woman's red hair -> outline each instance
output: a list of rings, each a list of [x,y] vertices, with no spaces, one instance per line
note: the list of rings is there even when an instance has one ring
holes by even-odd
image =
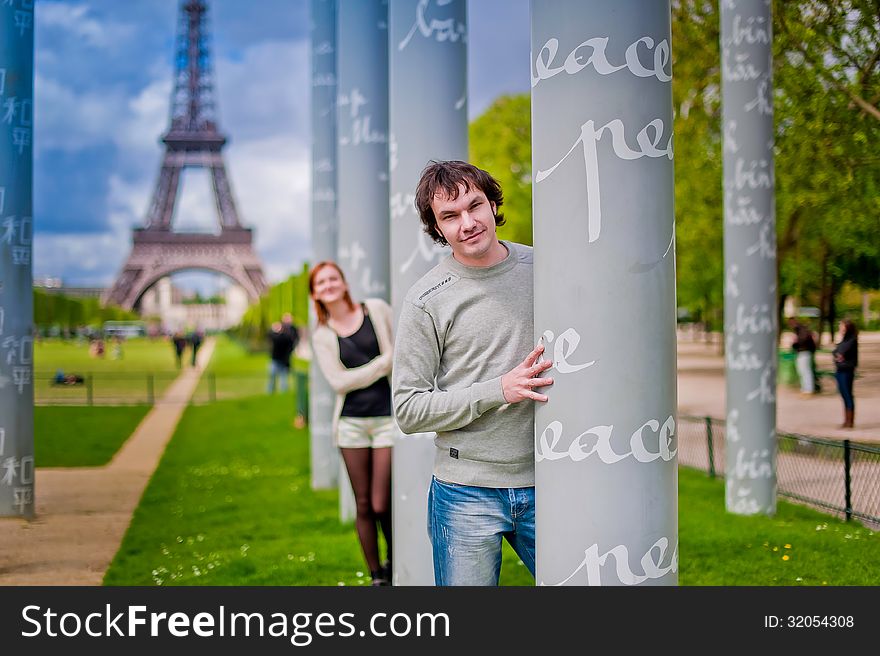
[[[320,325],[326,325],[329,319],[329,312],[324,304],[315,298],[314,293],[315,278],[322,269],[328,267],[333,267],[338,272],[344,284],[346,282],[346,290],[343,298],[351,311],[355,307],[348,290],[346,280],[343,272],[339,266],[334,262],[329,260],[320,262],[313,267],[309,275],[309,292],[314,304],[318,323]]]

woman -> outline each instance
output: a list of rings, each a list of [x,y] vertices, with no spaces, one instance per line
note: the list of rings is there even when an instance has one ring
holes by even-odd
[[[312,337],[313,351],[321,371],[338,396],[334,413],[333,432],[351,482],[357,505],[356,528],[373,585],[390,585],[392,544],[391,525],[391,451],[394,429],[391,413],[391,397],[389,379],[392,363],[392,312],[388,304],[379,299],[368,299],[360,305],[352,301],[342,270],[334,262],[325,261],[316,265],[310,273],[309,288],[317,316],[317,324]],[[377,523],[381,528],[387,547],[387,561],[380,565]]]
[[[796,367],[801,386],[801,395],[813,395],[815,391],[814,375],[816,346],[812,331],[808,327],[792,318],[791,325],[796,337],[792,347],[796,354]]]
[[[854,424],[854,407],[853,386],[855,370],[858,365],[858,355],[857,330],[853,322],[847,318],[840,322],[841,341],[836,345],[833,353],[836,369],[836,377],[838,388],[844,403],[844,422],[840,428],[852,428]]]

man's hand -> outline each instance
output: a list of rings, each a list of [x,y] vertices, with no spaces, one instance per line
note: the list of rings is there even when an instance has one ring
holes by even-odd
[[[536,378],[534,377],[552,367],[554,363],[550,360],[538,363],[538,359],[544,351],[544,345],[539,342],[535,349],[527,356],[525,360],[501,378],[502,389],[505,400],[509,403],[516,403],[528,399],[544,402],[548,400],[547,396],[534,391],[534,388],[553,384],[553,378]]]

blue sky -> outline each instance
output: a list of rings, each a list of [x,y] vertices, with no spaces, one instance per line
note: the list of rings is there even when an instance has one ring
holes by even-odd
[[[163,151],[159,139],[168,121],[179,0],[37,0],[35,17],[34,276],[60,276],[68,286],[109,286],[129,252],[131,228],[143,222]],[[230,138],[224,153],[240,215],[246,224],[256,229],[256,247],[273,282],[300,268],[309,256],[309,168],[308,0],[209,0],[209,20],[221,130]],[[469,114],[477,117],[499,94],[529,91],[529,43],[528,0],[469,0]],[[216,221],[206,173],[187,169],[178,204],[178,228],[210,229]]]

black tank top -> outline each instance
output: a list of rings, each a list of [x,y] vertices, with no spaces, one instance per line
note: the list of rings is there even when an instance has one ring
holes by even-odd
[[[340,416],[353,417],[383,417],[391,415],[391,400],[390,387],[387,377],[385,375],[367,387],[352,391],[346,394]],[[364,320],[359,329],[353,334],[347,337],[338,336],[340,359],[344,366],[349,369],[362,366],[379,356],[380,351],[375,330],[364,305]]]

